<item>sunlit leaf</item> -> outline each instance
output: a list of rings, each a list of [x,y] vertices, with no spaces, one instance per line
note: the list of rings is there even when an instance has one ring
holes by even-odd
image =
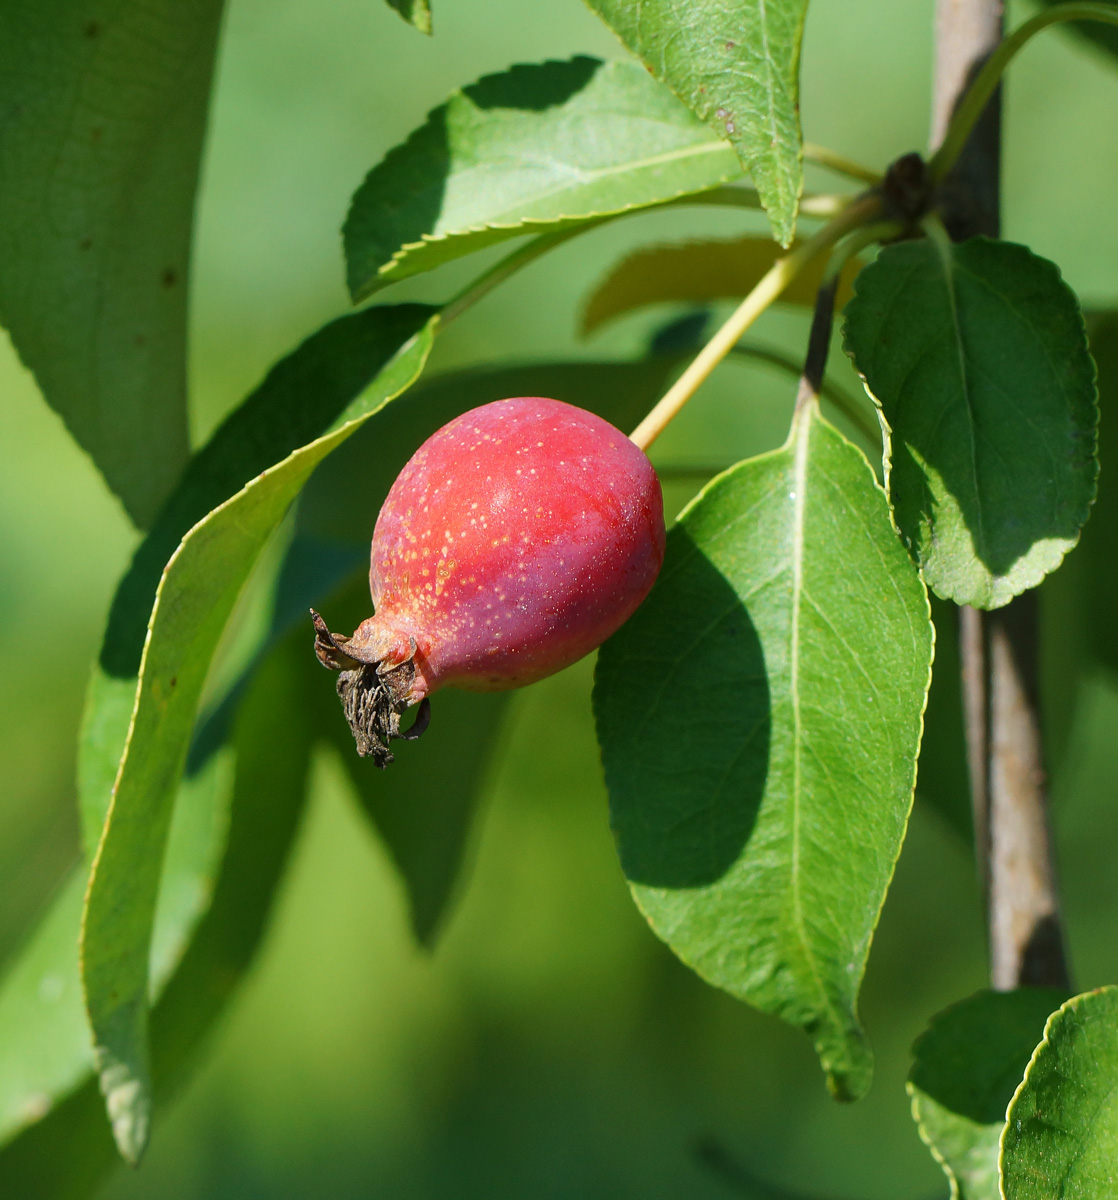
[[[1108,987],[1073,998],[1051,1016],[1008,1111],[1001,1151],[1002,1195],[1017,1200],[1062,1200],[1071,1196],[1087,1200],[1108,1200],[1116,1194],[1118,1167],[1118,987]]]
[[[947,1175],[953,1200],[999,1200],[998,1164],[999,1140],[1005,1125],[1006,1111],[1044,1029],[1047,1018],[1066,998],[1066,992],[1030,988],[1009,992],[982,991],[937,1015],[913,1046],[914,1063],[907,1085],[920,1134]]]
[[[88,451],[138,526],[147,528],[188,457],[186,398],[187,285],[196,189],[222,0],[159,0],[107,6],[97,0],[38,0],[0,6],[0,285],[0,315],[22,360],[31,368],[48,403],[61,414],[74,437]]]
[[[203,684],[225,623],[259,553],[315,466],[384,403],[411,384],[423,368],[438,318],[434,317],[396,354],[334,424],[332,432],[297,449],[267,469],[191,529],[163,573],[149,625],[133,721],[97,856],[85,911],[82,944],[83,979],[103,1088],[118,1145],[126,1159],[136,1162],[147,1141],[152,1103],[147,1030],[148,956],[163,849]]]
[[[706,980],[809,1031],[837,1096],[861,1096],[870,1082],[872,1058],[856,1013],[856,999],[874,928],[900,848],[911,805],[933,634],[923,585],[892,530],[886,501],[865,459],[810,406],[799,413],[786,446],[735,467],[704,488],[671,532],[664,569],[647,601],[599,653],[594,698],[613,825],[622,865],[637,901],[658,934]]]
[[[748,238],[698,240],[640,248],[617,265],[593,292],[584,307],[580,332],[584,337],[618,316],[666,301],[700,303],[744,297],[771,267],[783,251],[770,239]],[[812,307],[826,263],[822,258],[794,278],[779,298],[780,302]],[[836,302],[841,308],[852,295],[852,282],[863,264],[855,258],[848,262],[841,275]]]
[[[387,284],[496,243],[528,233],[553,231],[710,189],[743,173],[730,147],[709,132],[684,106],[635,64],[579,56],[569,61],[516,66],[458,91],[370,173],[355,194],[344,231],[348,283],[353,299],[360,300]]]
[[[728,139],[751,176],[771,219],[776,238],[785,246],[792,241],[802,183],[802,150],[799,116],[799,60],[807,0],[587,0],[656,78],[666,83],[719,137]]]
[[[1021,246],[979,238],[955,246],[929,239],[891,245],[857,278],[855,299],[846,308],[846,347],[891,428],[888,485],[898,527],[930,588],[942,597],[983,608],[998,608],[1054,570],[1077,540],[1094,496],[1097,475],[1094,371],[1077,302],[1054,266]]]

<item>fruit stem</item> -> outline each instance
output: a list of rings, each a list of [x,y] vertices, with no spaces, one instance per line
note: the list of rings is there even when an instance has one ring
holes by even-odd
[[[877,192],[869,192],[857,199],[813,236],[775,263],[699,353],[675,383],[629,436],[641,448],[647,450],[746,331],[779,296],[804,268],[848,233],[880,216],[883,210],[882,198]]]
[[[803,155],[804,159],[856,180],[875,186],[881,183],[883,178],[881,174],[821,145],[805,142],[803,146]]]
[[[1084,2],[1060,4],[1036,15],[999,43],[981,69],[955,111],[943,141],[931,160],[929,167],[932,180],[937,183],[943,180],[958,158],[972,130],[997,87],[1002,75],[1015,55],[1039,32],[1052,24],[1069,21],[1090,21],[1118,25],[1118,8],[1114,4]]]

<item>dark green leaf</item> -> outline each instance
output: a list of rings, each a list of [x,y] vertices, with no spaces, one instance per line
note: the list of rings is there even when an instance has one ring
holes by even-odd
[[[855,299],[846,308],[846,347],[892,429],[887,477],[896,523],[932,590],[939,596],[983,608],[998,608],[1054,570],[1077,541],[1096,490],[1094,371],[1077,302],[1054,266],[1021,246],[979,238],[956,246],[933,239],[891,245],[857,278]]]
[[[1069,29],[1092,45],[1107,52],[1111,55],[1118,56],[1118,27],[1094,21],[1079,21],[1066,24],[1060,27]],[[1067,2],[1067,0],[1040,0],[1041,7],[1053,7]]]
[[[781,251],[770,239],[747,237],[731,239],[714,239],[653,246],[640,249],[619,263],[592,293],[584,308],[580,332],[584,336],[623,314],[666,301],[699,303],[744,297],[774,264]],[[822,258],[798,275],[779,297],[780,302],[813,307],[825,265]],[[843,306],[852,294],[852,283],[862,264],[855,257],[843,268],[836,303]]]
[[[161,1105],[173,1096],[197,1058],[197,1051],[240,982],[259,945],[303,807],[313,721],[302,708],[309,689],[307,674],[317,670],[300,635],[280,646],[255,674],[236,722],[236,768],[226,851],[210,906],[178,968],[152,1010],[152,1031],[156,1100]],[[93,1070],[93,1056],[77,990],[76,936],[82,888],[74,885],[73,924],[66,929],[74,995],[70,1011],[80,1017],[85,1037],[84,1071],[72,1076],[80,1085],[0,1152],[0,1175],[7,1193],[25,1200],[78,1200],[95,1192],[114,1164],[119,1162]]]
[[[1115,552],[1118,536],[1118,444],[1113,437],[1114,424],[1118,419],[1118,312],[1095,317],[1090,324],[1090,346],[1098,368],[1100,421],[1099,434],[1099,459],[1105,465],[1099,480],[1098,497],[1083,532],[1081,548],[1075,557],[1082,577],[1074,601],[1082,610],[1088,651],[1103,667],[1118,672],[1118,624],[1113,619],[1113,600],[1118,594],[1118,556]]]
[[[926,708],[917,777],[917,800],[930,805],[948,825],[968,843],[973,843],[973,823],[965,737],[958,630],[958,611],[956,606],[933,597],[931,607],[935,632],[935,665]]]
[[[731,148],[709,133],[679,102],[634,64],[578,57],[569,61],[517,66],[456,92],[406,141],[375,167],[355,194],[344,230],[348,285],[355,302],[390,283],[499,242],[528,233],[553,231],[710,189],[742,174]]]
[[[149,625],[132,725],[94,867],[83,923],[82,966],[85,995],[95,1039],[99,1071],[118,1146],[129,1161],[137,1161],[148,1138],[152,1098],[148,1057],[147,1012],[149,947],[164,847],[177,783],[183,768],[201,691],[225,623],[259,553],[316,465],[373,413],[417,378],[429,352],[437,316],[406,343],[334,424],[333,431],[305,445],[267,469],[189,531],[163,573]]]
[[[84,863],[76,865],[28,942],[8,968],[0,985],[0,1145],[27,1126],[41,1119],[94,1070],[92,1040],[81,993],[78,951],[81,914],[88,872]],[[209,903],[225,843],[231,789],[228,756],[217,756],[181,786],[166,853],[152,944],[151,969],[153,994],[160,994]]]
[[[594,703],[620,861],[639,905],[661,937],[708,981],[809,1031],[837,1096],[853,1098],[867,1090],[873,1061],[856,1015],[856,999],[874,928],[900,848],[911,804],[933,634],[923,585],[892,530],[886,501],[865,459],[810,406],[801,411],[784,448],[741,464],[713,481],[683,514],[670,535],[664,570],[647,601],[599,653]]]
[[[454,895],[488,764],[501,727],[509,693],[469,693],[445,688],[432,699],[432,722],[419,743],[399,745],[391,770],[379,771],[370,760],[359,758],[335,692],[332,677],[321,671],[311,685],[318,712],[318,729],[337,750],[363,807],[387,846],[406,887],[414,933],[421,943],[432,945]],[[371,612],[367,570],[342,594],[331,599],[330,612],[339,615],[339,628],[353,628]]]
[[[430,35],[433,31],[430,7],[426,0],[387,0],[389,6],[399,13],[406,21],[425,34]]]
[[[41,0],[0,6],[0,281],[0,318],[47,400],[95,461],[137,525],[147,528],[187,460],[186,375],[187,286],[194,203],[222,0],[151,0],[141,5],[106,5],[95,0]]]
[[[743,166],[751,173],[779,241],[786,246],[792,241],[802,183],[802,152],[799,115],[799,58],[807,0],[587,0],[656,78],[664,82],[712,129],[732,143]]]
[[[1016,1200],[1112,1200],[1118,1190],[1118,987],[1109,987],[1075,997],[1052,1015],[1008,1111],[1001,1152],[1002,1194]]]
[[[1047,1018],[1066,998],[1066,993],[1048,989],[1023,989],[1011,992],[982,991],[937,1015],[913,1046],[914,1063],[907,1086],[921,1135],[947,1174],[954,1200],[999,1200],[998,1167],[999,1140],[1005,1124],[1006,1111],[1044,1029]]]

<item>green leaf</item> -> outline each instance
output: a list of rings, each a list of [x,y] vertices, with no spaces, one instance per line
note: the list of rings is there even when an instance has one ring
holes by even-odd
[[[568,61],[516,66],[455,92],[406,142],[392,150],[356,191],[344,229],[348,285],[356,302],[382,287],[480,249],[527,233],[555,231],[713,188],[742,174],[732,151],[634,63],[604,63],[582,55]]]
[[[22,951],[18,953],[0,983],[0,1145],[8,1141],[24,1127],[40,1120],[92,1072],[94,1061],[90,1031],[82,999],[78,955],[80,923],[88,871],[85,863],[75,866]],[[167,847],[153,937],[151,970],[153,994],[159,995],[208,905],[224,848],[231,791],[228,756],[214,756],[204,769],[182,783]]]
[[[802,150],[799,116],[799,60],[807,0],[588,0],[589,4],[644,63],[654,77],[666,83],[702,121],[731,142],[744,168],[750,172],[772,223],[775,236],[785,247],[792,241],[802,183]]]
[[[1080,576],[1072,602],[1081,615],[1088,652],[1101,666],[1118,673],[1118,628],[1113,620],[1113,597],[1118,594],[1118,557],[1114,552],[1118,530],[1118,488],[1113,467],[1118,460],[1118,445],[1113,438],[1114,423],[1118,418],[1118,311],[1097,315],[1090,321],[1089,336],[1091,351],[1097,364],[1100,414],[1099,439],[1099,459],[1106,465],[1100,476],[1097,499],[1083,533],[1080,547],[1075,557]]]
[[[147,1033],[148,957],[161,863],[177,780],[182,772],[203,684],[225,623],[258,554],[316,465],[376,410],[413,382],[423,368],[434,334],[436,315],[401,349],[335,423],[332,432],[305,445],[263,472],[189,531],[163,573],[149,625],[132,724],[95,863],[84,916],[82,948],[83,980],[103,1089],[118,1146],[127,1161],[137,1161],[147,1141],[152,1104]]]
[[[431,11],[427,0],[387,0],[388,5],[399,13],[405,20],[424,34],[431,35],[433,31]]]
[[[1008,1110],[1001,1151],[1002,1194],[1015,1200],[1052,1200],[1067,1198],[1106,1200],[1116,1195],[1118,1138],[1118,987],[1107,987],[1071,999],[1049,1018],[1044,1034]]]
[[[1077,540],[1094,496],[1097,475],[1094,371],[1077,302],[1054,266],[1021,246],[979,238],[956,246],[931,240],[892,244],[857,278],[855,299],[846,308],[846,348],[879,404],[891,431],[887,477],[896,523],[930,588],[941,597],[987,609],[1000,607],[1056,569]]]
[[[195,194],[222,6],[221,0],[161,0],[109,6],[94,0],[44,0],[0,6],[0,299],[0,315],[23,362],[33,371],[46,400],[58,412],[142,529],[150,524],[187,460],[186,367],[187,289]]]
[[[1066,998],[1066,993],[1049,989],[1023,989],[1009,992],[982,991],[937,1015],[913,1046],[914,1061],[907,1086],[919,1132],[948,1177],[952,1200],[999,1200],[998,1165],[999,1141],[1006,1120],[1006,1111],[1050,1015]]]
[[[335,423],[397,349],[428,322],[434,310],[424,304],[374,307],[330,322],[280,361],[194,457],[132,561],[115,594],[98,665],[94,667],[87,695],[79,746],[78,786],[84,845],[90,858],[96,849],[128,735],[148,621],[165,566],[187,531],[254,478]]]
[[[616,317],[656,304],[668,302],[700,303],[744,297],[773,265],[782,252],[771,240],[751,237],[699,240],[641,248],[619,263],[591,294],[584,309],[579,333],[584,337]],[[795,278],[779,297],[779,302],[813,307],[826,262],[820,259]],[[846,264],[841,275],[836,303],[842,305],[853,295],[852,283],[862,265],[855,257]]]
[[[891,528],[886,500],[864,458],[809,405],[798,414],[785,447],[738,465],[707,485],[670,532],[665,566],[647,601],[599,653],[594,702],[615,834],[624,872],[652,928],[707,981],[810,1032],[836,1096],[855,1099],[869,1087],[873,1060],[856,1014],[856,999],[873,932],[903,838],[911,802],[933,641],[925,589]]]
[[[1118,27],[1094,21],[1079,21],[1059,26],[1064,29],[1069,29],[1093,46],[1114,56],[1118,56]],[[1053,7],[1067,2],[1067,0],[1040,0],[1041,7]]]
[[[969,844],[973,844],[973,819],[966,751],[958,629],[959,618],[956,606],[932,597],[931,608],[935,631],[935,667],[929,691],[917,774],[917,801],[930,805],[948,825]]]
[[[308,674],[319,670],[307,654],[302,635],[283,642],[255,672],[237,718],[235,740],[236,771],[225,854],[210,906],[177,970],[152,1010],[152,1034],[157,1103],[161,1106],[181,1087],[204,1039],[232,997],[260,943],[304,805],[312,723],[302,707],[309,690]],[[0,1151],[0,1178],[19,1200],[78,1200],[95,1192],[118,1158],[93,1070],[93,1058],[77,987],[76,938],[82,888],[73,883],[73,921],[64,934],[72,978],[70,1011],[80,1016],[85,1038],[85,1070],[74,1076],[80,1085]]]

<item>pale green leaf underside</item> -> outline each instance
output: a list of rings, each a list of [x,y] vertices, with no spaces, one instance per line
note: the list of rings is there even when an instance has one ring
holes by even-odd
[[[516,66],[458,91],[370,173],[355,194],[344,230],[348,285],[355,301],[390,283],[499,242],[533,232],[549,232],[709,189],[743,174],[731,148],[708,131],[683,105],[636,64],[578,57],[568,61]]]
[[[802,152],[798,96],[799,60],[807,0],[587,0],[656,78],[666,83],[719,137],[730,140],[744,168],[749,171],[772,223],[776,238],[785,246],[792,241],[802,183]]]
[[[868,1088],[873,1061],[856,1014],[856,999],[872,936],[910,813],[933,635],[923,585],[890,526],[887,504],[865,459],[810,407],[799,416],[785,448],[738,465],[705,488],[672,529],[664,569],[648,600],[599,654],[594,701],[615,833],[624,871],[651,925],[685,961],[713,984],[810,1032],[836,1095],[856,1097]]]
[[[1054,266],[1021,246],[979,238],[953,247],[926,240],[891,245],[858,276],[855,299],[846,308],[845,345],[891,429],[887,481],[898,527],[932,590],[944,598],[986,609],[1000,607],[1056,569],[1079,535],[1095,493],[1097,473],[1094,371],[1077,302]]]
[[[1001,1163],[1003,1194],[1014,1200],[1109,1200],[1118,1195],[1118,987],[1108,987],[1076,997],[1052,1015],[1010,1106],[1002,1142]]]
[[[1067,996],[1056,990],[1027,988],[1011,992],[982,991],[937,1015],[913,1047],[914,1062],[907,1086],[920,1134],[947,1175],[953,1196],[965,1200],[999,1200],[998,1153],[1007,1108],[1044,1029],[1047,1018]]]
[[[580,331],[584,337],[607,322],[650,305],[668,302],[702,303],[745,296],[778,259],[781,250],[768,238],[746,237],[741,238],[696,240],[642,247],[616,265],[598,285],[585,304]],[[813,307],[826,263],[821,257],[796,276],[779,296],[778,303]],[[844,266],[835,303],[841,307],[852,295],[852,281],[862,266],[856,257]]]
[[[47,400],[93,459],[138,526],[148,527],[187,459],[186,368],[187,281],[195,194],[222,0],[157,0],[107,5],[96,0],[38,0],[0,6],[0,273],[0,318]]]
[[[184,539],[164,572],[152,614],[130,734],[95,866],[85,914],[82,946],[84,991],[97,1046],[98,1065],[117,1142],[126,1158],[137,1160],[147,1140],[152,1105],[147,1044],[148,956],[162,855],[172,811],[175,786],[183,768],[201,689],[224,625],[256,557],[315,466],[383,404],[414,381],[426,360],[437,318],[432,318],[346,411],[332,432],[302,447],[260,475],[197,524]]]

